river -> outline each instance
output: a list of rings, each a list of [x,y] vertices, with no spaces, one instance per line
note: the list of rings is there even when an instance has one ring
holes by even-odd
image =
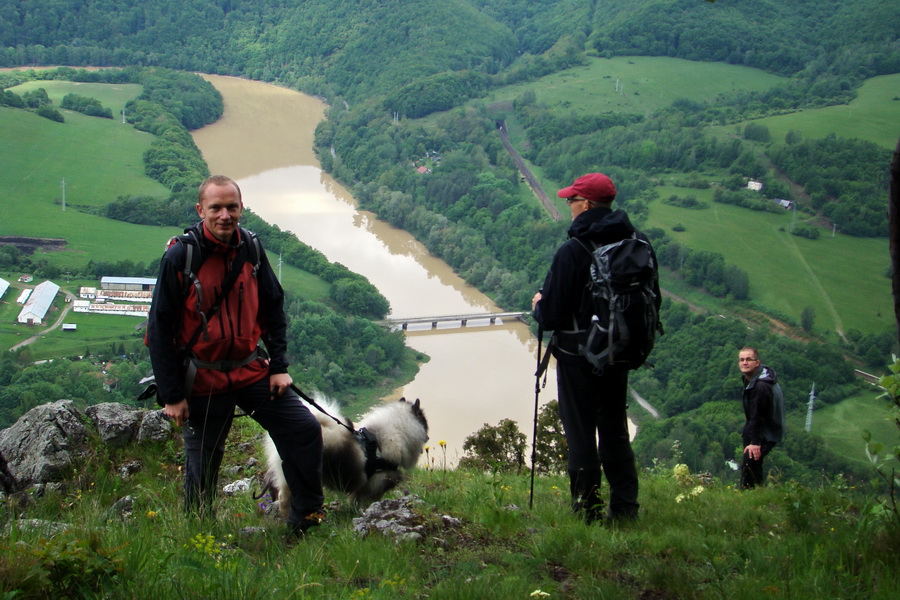
[[[324,118],[325,104],[316,98],[260,82],[220,76],[205,76],[223,95],[226,108],[221,120],[194,133],[194,138],[212,172],[228,175],[240,182],[245,205],[267,221],[295,234],[300,240],[323,253],[331,262],[338,262],[368,278],[390,302],[392,317],[409,317],[502,311],[486,296],[459,278],[448,265],[431,254],[409,234],[378,220],[372,213],[361,211],[348,191],[322,171],[312,149],[315,126]],[[430,356],[413,381],[397,390],[387,400],[420,398],[430,426],[430,456],[434,467],[453,466],[463,454],[463,440],[486,424],[495,425],[505,418],[515,420],[530,442],[535,396],[535,370],[537,342],[523,323],[516,321],[501,324],[407,332],[407,345]],[[540,404],[557,397],[552,360],[547,387],[540,392]]]

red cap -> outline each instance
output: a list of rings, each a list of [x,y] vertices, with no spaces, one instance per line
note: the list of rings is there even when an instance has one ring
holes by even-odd
[[[569,198],[577,194],[591,201],[610,202],[616,197],[616,189],[613,183],[609,177],[601,173],[591,173],[576,179],[572,185],[558,191],[557,195],[561,198]]]

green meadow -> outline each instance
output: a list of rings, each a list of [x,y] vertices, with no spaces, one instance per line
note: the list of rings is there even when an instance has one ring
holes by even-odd
[[[848,104],[817,109],[808,109],[790,114],[760,119],[754,122],[765,125],[769,130],[773,143],[783,143],[788,130],[801,131],[804,139],[822,138],[832,133],[840,137],[868,140],[884,148],[895,149],[900,135],[900,74],[872,77],[862,85],[856,98]],[[734,126],[719,128],[730,132],[734,132]]]
[[[114,221],[77,210],[74,205],[102,206],[122,195],[147,195],[164,197],[169,194],[167,188],[145,176],[142,155],[153,140],[152,136],[120,121],[90,117],[71,111],[62,111],[66,123],[57,123],[23,110],[2,108],[0,112],[0,144],[9,150],[0,164],[0,186],[4,191],[3,198],[4,218],[0,224],[0,235],[65,238],[67,242],[66,250],[37,256],[61,267],[82,265],[90,258],[110,261],[127,259],[146,262],[158,258],[166,239],[179,231],[175,229],[135,225]],[[68,89],[87,95],[77,84],[62,82],[30,82],[29,87],[45,87],[56,105]],[[108,91],[107,97],[114,93],[119,95],[118,105],[137,95],[139,86],[114,86],[121,89]],[[12,89],[19,94],[27,90],[24,85]]]
[[[490,105],[508,103],[532,90],[538,103],[556,109],[577,114],[593,114],[612,111],[642,114],[648,114],[669,105],[676,99],[685,99],[698,102],[713,101],[721,94],[739,91],[764,91],[782,82],[786,79],[757,69],[723,63],[705,63],[665,57],[636,57],[590,58],[587,65],[570,68],[535,80],[498,89],[479,101]]]
[[[706,210],[692,210],[670,206],[658,200],[651,205],[647,226],[662,228],[677,241],[692,249],[720,252],[727,262],[748,271],[751,297],[756,303],[770,308],[799,322],[801,313],[807,305],[815,308],[815,329],[846,331],[853,328],[865,332],[884,331],[894,324],[889,278],[885,277],[889,264],[887,240],[878,238],[860,238],[838,234],[832,237],[832,231],[823,229],[817,241],[788,234],[794,217],[792,212],[775,213],[761,212],[712,202],[712,191],[663,186],[659,188],[659,198],[691,195],[710,204]],[[671,229],[678,224],[684,225],[685,231],[677,232]],[[802,214],[797,213],[797,225],[804,221]]]
[[[859,394],[818,410],[814,411],[811,432],[822,437],[831,450],[844,457],[865,464],[870,464],[865,452],[865,443],[862,430],[866,429],[871,433],[873,441],[880,442],[890,447],[897,436],[897,427],[893,420],[893,414],[886,399],[877,399],[880,394],[874,391]]]

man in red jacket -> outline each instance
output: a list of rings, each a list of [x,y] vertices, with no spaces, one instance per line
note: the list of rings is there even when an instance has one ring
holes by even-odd
[[[149,317],[147,340],[161,403],[165,403],[165,414],[183,429],[185,452],[185,507],[211,513],[219,469],[236,405],[258,422],[270,434],[284,462],[284,474],[292,494],[288,523],[292,533],[300,535],[323,519],[322,436],[320,424],[290,387],[292,381],[285,358],[287,322],[284,310],[284,293],[257,239],[238,224],[243,208],[240,187],[230,178],[213,175],[200,186],[196,208],[201,221],[173,240],[162,259]],[[194,251],[203,258],[195,274],[190,263]],[[257,344],[262,340],[269,356]]]

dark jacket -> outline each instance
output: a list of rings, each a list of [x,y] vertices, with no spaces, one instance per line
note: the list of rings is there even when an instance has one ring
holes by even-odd
[[[625,212],[604,207],[596,207],[579,214],[568,230],[569,239],[556,252],[541,290],[541,299],[535,307],[534,317],[543,330],[559,332],[576,329],[585,329],[589,326],[591,317],[590,305],[585,294],[589,282],[592,257],[589,250],[591,242],[598,245],[613,243],[629,237],[636,231]],[[577,354],[577,336],[558,334],[552,351],[555,357],[563,362],[588,364],[586,359]],[[660,290],[657,283],[655,291],[658,310],[661,301]],[[586,248],[575,238],[579,238],[587,244]],[[646,240],[645,236],[638,232],[638,237]]]
[[[207,233],[202,222],[193,227],[199,238],[203,261],[197,273],[201,287],[201,311],[207,313],[234,260],[240,251],[246,256],[239,277],[192,348],[192,355],[205,362],[238,362],[252,355],[261,338],[265,343],[269,359],[262,357],[231,370],[199,368],[193,382],[192,395],[204,395],[245,387],[271,374],[286,373],[288,365],[285,358],[287,321],[284,312],[284,293],[261,247],[258,273],[248,255],[248,242],[237,231],[231,245],[223,244]],[[184,349],[202,320],[197,307],[197,291],[190,285],[186,296],[181,271],[185,263],[185,252],[183,243],[172,243],[163,256],[149,316],[147,339],[160,400],[167,404],[178,403],[184,396]]]
[[[764,365],[760,365],[755,375],[746,385],[743,391],[742,401],[746,421],[743,433],[744,444],[760,445],[763,441],[778,443],[783,441],[785,425],[785,410],[782,390],[777,381],[777,376],[774,370]]]

